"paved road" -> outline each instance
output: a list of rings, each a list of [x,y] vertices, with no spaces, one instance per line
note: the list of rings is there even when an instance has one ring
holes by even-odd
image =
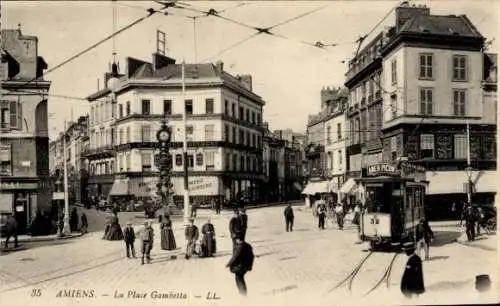
[[[152,252],[154,264],[141,266],[138,260],[124,258],[123,242],[101,241],[102,232],[95,232],[80,238],[54,245],[9,254],[1,258],[0,275],[0,295],[2,300],[16,303],[56,301],[66,305],[98,305],[118,302],[122,304],[155,303],[168,303],[172,305],[232,305],[236,302],[243,303],[236,293],[233,275],[224,267],[230,257],[231,244],[227,228],[230,212],[224,212],[219,216],[211,216],[216,229],[219,254],[216,258],[184,260],[180,249],[169,253],[160,249],[158,227],[155,223],[156,242]],[[388,253],[375,253],[366,262],[352,283],[352,293],[344,286],[332,292],[327,292],[348,275],[367,253],[365,245],[355,244],[356,232],[352,227],[341,232],[334,227],[319,232],[310,211],[296,209],[296,224],[294,233],[285,233],[282,217],[282,208],[273,207],[249,211],[249,230],[247,236],[257,256],[254,270],[248,274],[249,296],[245,301],[250,304],[307,305],[314,299],[314,305],[331,304],[335,302],[344,305],[351,301],[359,305],[362,297],[382,276],[393,255]],[[496,235],[473,243],[453,242],[459,235],[455,228],[435,227],[436,246],[431,249],[431,261],[424,263],[425,278],[427,293],[419,298],[418,303],[436,303],[436,299],[451,304],[470,300],[478,303],[473,284],[475,275],[488,272],[495,280],[499,278],[492,268],[496,264]],[[382,297],[385,304],[404,304],[398,289],[406,259],[404,255],[399,255],[394,262],[389,289],[384,285],[366,298],[371,304]],[[93,298],[55,298],[59,291],[66,289],[95,290]],[[171,295],[186,294],[186,299],[152,300],[151,292],[155,290]],[[178,222],[174,223],[178,246],[183,246],[183,225]],[[147,298],[126,298],[130,290],[147,293]],[[201,225],[211,212],[201,211],[196,224]],[[221,300],[206,300],[208,292],[215,292]],[[42,297],[30,298],[33,289],[40,289]],[[114,298],[115,291],[125,293],[125,298]],[[483,295],[480,300],[486,301],[489,296]],[[177,259],[171,259],[170,255],[177,255]]]

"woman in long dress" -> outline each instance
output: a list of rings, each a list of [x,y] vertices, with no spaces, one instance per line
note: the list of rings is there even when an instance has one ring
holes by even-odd
[[[104,239],[114,241],[123,240],[124,237],[122,229],[119,223],[119,220],[117,216],[111,215],[109,218],[109,224],[108,229],[105,233]]]
[[[213,224],[211,224],[210,219],[202,226],[202,232],[203,236],[201,244],[201,249],[202,257],[211,257],[216,251],[215,230]]]
[[[169,215],[165,215],[163,219],[162,217],[162,222],[160,227],[161,229],[161,248],[164,250],[175,250],[176,248],[176,243],[172,228],[172,222],[170,219]]]

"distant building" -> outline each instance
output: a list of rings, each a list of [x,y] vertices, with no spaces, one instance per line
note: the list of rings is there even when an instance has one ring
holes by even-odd
[[[263,167],[264,177],[263,200],[266,202],[272,202],[283,201],[285,197],[285,140],[281,139],[279,134],[274,133],[269,130],[266,122],[265,127],[267,128],[264,135],[263,146]]]
[[[0,43],[0,86],[1,90],[0,111],[0,213],[14,213],[18,223],[19,234],[25,233],[33,215],[38,210],[52,211],[51,200],[52,194],[49,182],[49,144],[46,96],[50,88],[51,82],[43,79],[43,70],[48,67],[44,60],[38,53],[38,37],[23,35],[20,29],[2,29]]]
[[[93,196],[133,197],[146,200],[155,196],[158,173],[154,160],[157,143],[156,134],[165,118],[172,131],[170,152],[172,156],[172,182],[176,201],[182,202],[183,186],[182,131],[182,115],[184,107],[188,115],[187,129],[189,181],[191,201],[207,204],[216,198],[235,199],[243,194],[252,199],[259,199],[262,179],[262,141],[263,137],[262,118],[264,102],[261,97],[254,93],[250,76],[234,76],[225,71],[222,62],[215,64],[185,64],[186,99],[182,102],[181,66],[172,59],[155,53],[151,63],[127,57],[126,71],[122,77],[119,89],[115,92],[116,100],[107,87],[87,97],[91,104],[90,121],[90,149],[87,155],[90,166],[89,187]]]

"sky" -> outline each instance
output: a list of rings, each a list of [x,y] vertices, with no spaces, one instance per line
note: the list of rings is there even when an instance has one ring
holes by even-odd
[[[129,56],[150,61],[152,53],[156,51],[156,30],[166,32],[167,46],[167,55],[180,61],[193,62],[223,61],[225,70],[233,74],[252,74],[254,91],[266,101],[264,120],[268,121],[271,129],[283,129],[290,128],[297,132],[305,132],[308,114],[314,114],[320,111],[320,90],[326,86],[343,86],[348,59],[352,58],[357,48],[356,39],[361,35],[370,31],[399,1],[184,1],[186,7],[206,11],[211,8],[221,11],[221,15],[252,26],[268,27],[315,9],[320,9],[311,14],[274,28],[273,32],[287,38],[260,35],[224,52],[224,50],[254,33],[251,29],[214,17],[196,18],[196,53],[195,51],[193,19],[181,16],[200,16],[200,13],[169,8],[170,16],[156,14],[117,36],[114,41],[117,57],[124,71],[124,59]],[[39,55],[44,57],[50,69],[105,37],[113,33],[113,4],[117,7],[117,30],[147,14],[146,9],[150,7],[160,10],[160,5],[152,1],[120,1],[114,4],[107,1],[79,2],[49,1],[2,1],[2,28],[17,28],[20,23],[23,34],[39,36]],[[88,112],[88,102],[83,99],[97,90],[98,78],[103,88],[103,76],[112,60],[113,42],[109,40],[86,54],[46,75],[45,79],[52,81],[49,99],[49,124],[51,139],[64,129],[64,121],[75,119]],[[498,32],[498,21],[499,2],[492,0],[454,1],[410,1],[410,4],[424,4],[431,8],[431,14],[442,15],[457,15],[466,14],[487,39],[493,39]],[[393,11],[368,38],[367,42],[385,27],[394,24],[395,16]],[[338,45],[321,49],[300,42],[318,42]],[[491,50],[498,50],[498,39],[494,40]]]

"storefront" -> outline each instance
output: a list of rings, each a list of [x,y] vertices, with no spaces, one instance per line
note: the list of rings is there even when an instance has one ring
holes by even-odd
[[[192,176],[188,178],[189,193],[191,202],[203,206],[207,205],[211,205],[215,200],[220,198],[223,194],[222,181],[221,177],[215,176]],[[172,177],[171,181],[173,185],[174,196],[174,200],[177,204],[183,201],[184,185],[184,177]]]

